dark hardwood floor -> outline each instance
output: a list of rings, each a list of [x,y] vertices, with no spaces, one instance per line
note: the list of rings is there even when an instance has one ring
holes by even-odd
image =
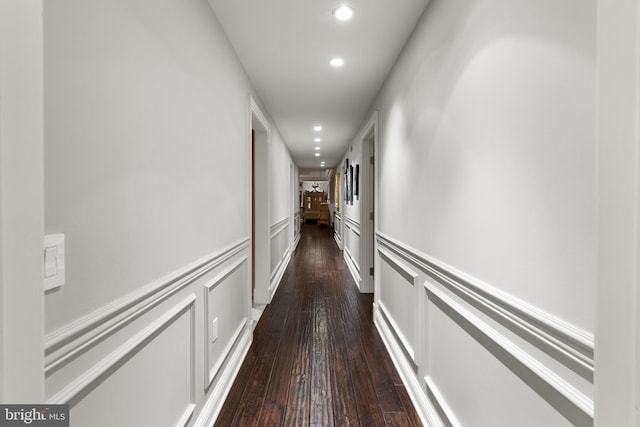
[[[303,227],[302,238],[271,304],[267,306],[254,331],[254,341],[234,383],[216,422],[215,426],[311,426],[418,426],[422,425],[372,321],[373,296],[359,293],[329,229],[309,224]]]

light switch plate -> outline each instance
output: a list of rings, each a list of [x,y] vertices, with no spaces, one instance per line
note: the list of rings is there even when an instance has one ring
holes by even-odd
[[[212,321],[211,336],[211,342],[214,343],[218,338],[218,332],[219,334],[218,327],[218,318],[216,318]]]
[[[63,286],[65,283],[65,238],[64,234],[54,234],[44,236],[44,270],[43,274],[44,280],[44,289],[45,291]]]

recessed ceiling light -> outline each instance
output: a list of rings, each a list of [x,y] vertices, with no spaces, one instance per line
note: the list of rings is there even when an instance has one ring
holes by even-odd
[[[351,19],[353,15],[353,9],[347,5],[343,5],[338,8],[334,9],[332,13],[336,19],[340,20],[341,21],[347,21]]]
[[[313,129],[318,132],[322,130],[322,126],[318,125],[315,125]]]
[[[320,150],[320,148],[321,147],[317,146],[316,145],[315,150]]]
[[[316,138],[315,137],[314,142],[321,142],[321,138]]]
[[[334,67],[340,67],[344,65],[344,61],[342,58],[338,57],[331,59],[330,64]]]
[[[320,153],[315,153],[315,156],[318,157],[320,156]]]

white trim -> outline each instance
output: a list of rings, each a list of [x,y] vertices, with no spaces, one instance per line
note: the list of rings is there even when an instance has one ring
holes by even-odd
[[[360,224],[351,218],[345,215],[343,218],[343,231],[345,235],[343,247],[344,258],[355,282],[360,292],[366,292],[362,287],[362,280],[359,262],[352,254],[350,245],[352,241],[350,234],[351,232],[359,238],[360,238]],[[360,240],[356,244],[362,249]]]
[[[416,267],[440,283],[484,312],[496,315],[510,328],[533,339],[542,350],[563,356],[560,361],[573,367],[580,367],[588,374],[593,375],[593,363],[594,339],[592,335],[508,294],[463,273],[444,263],[426,255],[379,232],[377,236],[379,245],[391,251]]]
[[[452,427],[462,427],[461,423],[457,419],[441,393],[434,382],[429,376],[425,376],[424,379],[427,391],[427,395],[438,413],[443,420],[445,425]]]
[[[220,357],[213,366],[209,365],[211,324],[211,320],[209,316],[209,293],[213,290],[241,266],[246,264],[248,260],[248,256],[244,255],[224,270],[214,278],[203,285],[204,291],[204,346],[205,364],[207,369],[205,369],[205,380],[206,388],[209,388],[223,363],[238,337],[247,322],[247,316],[243,319],[229,342],[223,351]]]
[[[231,338],[225,347],[220,357],[210,369],[205,374],[205,379],[206,389],[209,389],[222,367],[231,353],[232,349],[235,347],[247,326],[248,322],[248,318],[244,317],[232,335]],[[208,351],[206,351],[206,358],[205,360],[208,367]],[[209,344],[208,339],[205,343],[205,347],[208,348]],[[207,338],[209,333],[207,329]]]
[[[346,262],[348,268],[351,274],[353,279],[357,286],[360,291],[361,289],[361,278],[358,269],[353,260],[353,258],[345,245],[343,250],[344,254],[344,258]]]
[[[355,229],[353,228],[357,229],[356,234],[360,235],[360,232],[361,224],[357,221],[345,215],[345,216],[342,217],[344,224],[350,226],[350,228]]]
[[[393,335],[379,308],[378,304],[374,304],[374,323],[379,333],[399,374],[413,404],[423,424],[428,427],[444,427],[433,405],[427,398],[419,383],[418,378],[415,374],[414,368],[404,356],[403,350],[399,347]]]
[[[116,331],[124,327],[165,300],[191,284],[196,280],[247,248],[249,240],[244,239],[159,279],[144,287],[73,322],[47,335],[45,342],[45,373],[49,374],[88,349],[93,347]]]
[[[574,424],[584,425],[584,415],[591,421],[594,416],[594,401],[588,397],[551,370],[480,319],[428,281],[424,285],[430,297],[430,300],[454,321],[458,323],[462,321],[466,322],[465,329],[471,328],[476,332],[496,345],[502,350],[514,361],[518,363],[525,369],[558,393],[569,405],[578,410],[569,412],[567,405],[562,405],[566,412],[562,414],[572,422],[579,419],[583,421]],[[492,354],[496,351],[485,346]],[[528,380],[527,385],[532,386],[532,382]],[[455,317],[451,317],[451,311],[455,313]],[[476,339],[476,335],[472,335]]]
[[[417,349],[410,345],[411,351],[411,359],[417,364],[419,355],[417,352],[420,348],[419,344],[420,340],[420,307],[421,309],[420,299],[417,294],[418,288],[419,274],[414,271],[408,266],[390,252],[377,245],[377,253],[382,261],[384,261],[400,275],[413,289],[414,294],[412,299],[413,303],[413,326],[414,330],[413,337],[413,343],[416,343]],[[385,315],[390,319],[389,312],[384,304],[383,293],[379,291],[376,300]],[[408,343],[405,336],[401,334],[397,324],[392,321],[391,325],[398,335],[406,348]]]
[[[220,375],[219,379],[214,387],[211,391],[199,415],[194,423],[194,427],[207,427],[213,425],[218,415],[248,352],[251,345],[252,332],[252,328],[245,328],[237,343],[235,350],[228,355],[227,361],[225,361],[226,366]]]
[[[274,272],[272,276],[269,289],[270,293],[271,299],[273,298],[280,284],[291,258],[291,251],[287,248],[284,255],[283,259],[279,263]]]
[[[190,342],[191,383],[190,396],[191,402],[181,419],[188,422],[195,407],[195,338],[195,318],[194,311],[196,296],[192,294],[176,305],[147,327],[99,362],[48,400],[52,404],[68,404],[73,407],[86,396],[81,396],[87,390],[99,383],[111,371],[149,343],[157,335],[186,312],[190,310],[191,314],[190,326],[191,332]],[[189,410],[189,415],[185,416]]]
[[[334,232],[334,241],[335,241],[338,248],[338,249],[342,250],[344,249],[343,246],[342,241],[336,232],[335,234]]]
[[[621,426],[640,426],[640,312],[640,263],[639,259],[640,229],[640,167],[639,163],[640,143],[640,4],[637,0],[615,1],[597,0],[596,5],[596,100],[597,180],[598,222],[596,309],[596,356],[595,365],[596,427]]]
[[[397,258],[384,248],[378,248],[378,252],[383,259],[396,271],[408,282],[413,286],[417,285],[419,275],[412,270]]]
[[[255,100],[250,95],[250,110],[252,115],[256,115],[257,119],[260,121],[262,126],[266,129],[267,133],[271,133],[271,127],[268,120]]]
[[[288,234],[282,234],[287,231],[288,231],[290,223],[290,217],[285,217],[270,227],[270,256],[274,255],[272,251],[271,251],[274,240],[278,243],[278,256],[280,257],[276,266],[270,273],[270,281],[269,290],[270,298],[272,300],[277,290],[291,258],[291,248],[288,247]],[[280,251],[284,246],[286,246],[281,256]],[[280,237],[284,235],[284,239]],[[275,240],[279,238],[281,240]]]
[[[358,276],[360,275],[360,269],[357,263],[356,264],[356,260],[353,256],[348,245],[345,245],[344,251],[346,256],[345,257],[347,261],[351,263],[354,269]]]
[[[375,171],[376,166],[370,164],[369,158],[374,155],[377,149],[378,137],[378,112],[374,111],[360,133],[361,156],[360,197],[360,224],[361,230],[360,249],[360,259],[358,263],[364,273],[362,276],[362,287],[361,292],[371,293],[375,290],[374,276],[369,273],[371,268],[375,266],[376,244],[375,232],[376,228],[375,215],[378,196],[375,192],[377,191],[377,183],[372,181],[371,177],[377,180],[377,175]],[[373,137],[374,143],[373,154],[371,151],[370,141]],[[370,220],[370,212],[374,212],[374,219]],[[372,184],[374,188],[370,188]]]
[[[293,216],[293,231],[292,229],[293,235],[293,242],[291,250],[291,252],[294,252],[297,248],[298,244],[301,239],[301,217],[299,212],[295,212]]]
[[[193,415],[194,412],[197,405],[193,403],[189,405],[185,408],[185,409],[182,416],[181,416],[176,424],[176,426],[182,426],[182,427],[186,426]]]
[[[0,1],[0,314],[0,402],[38,402],[44,399],[43,350],[44,329],[43,244],[45,219],[44,206],[44,133],[43,22],[43,0],[22,0],[18,1]]]
[[[255,148],[261,155],[256,156],[254,165],[255,171],[255,189],[251,188],[248,195],[249,199],[249,230],[251,230],[251,209],[253,209],[251,195],[255,190],[256,204],[261,207],[262,214],[255,214],[255,240],[253,244],[255,248],[255,259],[253,263],[255,271],[252,271],[248,280],[251,287],[251,276],[253,276],[255,284],[254,295],[254,304],[269,304],[272,297],[270,277],[270,224],[271,188],[270,183],[271,153],[271,127],[265,115],[251,95],[249,101],[249,123],[248,134],[249,176],[251,176],[251,130],[255,130],[256,135]]]
[[[340,250],[343,250],[342,229],[343,220],[341,212],[336,211],[334,215],[334,239],[336,242]]]
[[[391,315],[389,311],[386,307],[382,301],[378,301],[377,305],[384,321],[388,324],[390,330],[397,338],[402,345],[404,353],[409,356],[412,362],[417,364],[415,351],[413,347]]]
[[[288,216],[273,224],[270,228],[270,236],[272,240],[277,234],[278,234],[287,229],[289,225],[290,216]]]

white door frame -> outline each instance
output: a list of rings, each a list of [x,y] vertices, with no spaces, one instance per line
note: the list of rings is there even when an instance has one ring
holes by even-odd
[[[375,204],[378,199],[376,192],[378,187],[376,182],[373,183],[373,188],[371,188],[371,174],[377,180],[377,174],[375,171],[376,164],[370,164],[370,158],[373,154],[370,142],[373,137],[374,145],[373,151],[377,153],[378,133],[378,113],[374,112],[360,134],[362,163],[359,180],[360,180],[360,208],[361,240],[360,263],[362,267],[361,272],[361,286],[360,291],[363,293],[373,293],[375,288],[374,277],[376,276],[370,274],[370,269],[373,269],[375,262],[370,256],[376,249],[376,241],[375,237],[376,227],[375,216],[376,208]],[[372,220],[370,216],[371,212],[375,213]]]
[[[43,247],[44,227],[44,147],[43,26],[43,0],[10,0],[0,1],[0,288],[0,403],[42,403],[44,399],[44,325]]]
[[[255,243],[255,269],[252,273],[255,277],[254,304],[267,304],[271,302],[270,240],[270,169],[270,159],[271,129],[268,121],[258,105],[252,97],[250,97],[249,148],[249,155],[251,155],[251,130],[255,130],[255,154],[254,158],[255,178],[255,203],[262,208],[261,212],[257,212],[255,218]],[[253,200],[248,204],[252,206]],[[249,223],[251,222],[249,214]],[[249,198],[251,199],[251,192]]]
[[[595,426],[600,427],[616,426],[633,427],[640,425],[638,390],[639,385],[638,318],[638,246],[640,225],[638,188],[640,140],[639,128],[640,124],[640,6],[636,0],[611,1],[597,0],[597,74],[598,218],[598,272],[596,297],[595,360]]]

